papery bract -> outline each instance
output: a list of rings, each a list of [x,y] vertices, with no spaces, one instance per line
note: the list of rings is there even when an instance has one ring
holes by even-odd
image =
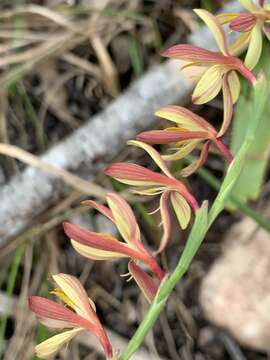
[[[154,279],[137,265],[134,261],[130,261],[128,265],[129,273],[135,281],[149,303],[153,303],[152,302],[158,290],[158,288],[160,284],[160,282],[158,282]]]

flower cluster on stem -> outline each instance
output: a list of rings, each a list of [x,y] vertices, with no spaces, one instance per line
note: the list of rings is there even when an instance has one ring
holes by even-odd
[[[213,100],[222,90],[223,102],[223,121],[218,131],[205,119],[184,107],[173,105],[166,106],[158,110],[155,115],[173,124],[162,130],[145,131],[137,135],[136,140],[131,140],[127,144],[144,150],[151,158],[159,170],[155,171],[134,163],[112,163],[104,170],[105,174],[131,187],[133,193],[145,196],[160,196],[158,210],[162,221],[163,233],[158,248],[153,252],[142,242],[140,229],[132,209],[125,199],[115,193],[108,193],[106,197],[107,206],[92,200],[83,201],[83,205],[98,211],[110,220],[116,227],[121,239],[103,232],[98,233],[68,222],[64,223],[64,232],[70,239],[72,247],[82,256],[97,261],[105,261],[119,259],[128,259],[128,276],[135,281],[149,303],[153,302],[160,286],[166,277],[166,273],[159,264],[158,254],[166,249],[171,236],[171,209],[175,214],[181,229],[186,229],[195,217],[195,222],[204,207],[200,205],[182,177],[186,178],[195,173],[206,161],[212,146],[225,158],[228,168],[234,160],[224,141],[224,137],[231,123],[233,115],[233,107],[241,94],[239,76],[244,76],[253,87],[257,80],[252,70],[258,62],[261,53],[263,33],[269,40],[270,7],[262,0],[257,5],[250,0],[239,0],[247,11],[240,14],[233,13],[215,16],[203,9],[196,9],[195,13],[204,21],[214,35],[219,51],[211,51],[188,44],[175,45],[163,52],[163,57],[179,59],[184,63],[183,67],[201,66],[202,72],[193,92],[192,102],[199,105]],[[95,306],[78,280],[72,276],[64,274],[52,275],[52,279],[58,286],[52,293],[65,305],[37,296],[29,297],[29,307],[43,324],[61,332],[36,346],[36,354],[41,358],[47,358],[57,353],[61,347],[82,331],[88,331],[96,336],[103,348],[106,359],[119,359],[118,349],[114,349],[97,315]],[[197,148],[201,151],[199,157],[174,177],[167,162],[179,161]],[[231,30],[241,34],[233,44],[229,45],[222,24],[229,24]],[[244,63],[234,55],[247,49]],[[169,150],[160,154],[154,146],[167,145]]]

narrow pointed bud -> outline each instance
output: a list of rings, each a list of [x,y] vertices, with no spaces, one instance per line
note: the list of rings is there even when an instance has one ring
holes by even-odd
[[[223,55],[203,48],[188,44],[179,44],[171,47],[166,50],[161,55],[168,58],[171,58],[188,61],[201,64],[211,64],[227,62],[226,57]]]
[[[138,266],[135,262],[131,261],[130,261],[128,265],[128,268],[130,273],[134,279],[140,289],[143,293],[149,303],[151,304],[157,292],[158,288],[158,284],[154,279]]]
[[[230,29],[237,32],[244,32],[251,31],[252,29],[256,23],[256,17],[251,13],[243,13],[245,14],[241,14],[230,23]]]
[[[104,173],[109,176],[114,178],[119,181],[126,184],[136,186],[142,186],[162,184],[168,185],[170,183],[170,179],[163,175],[155,172],[151,170],[147,169],[142,166],[136,164],[130,163],[113,163],[105,168]]]
[[[181,132],[180,129],[173,130],[169,129],[165,129],[163,130],[152,130],[143,132],[139,134],[136,138],[141,141],[145,142],[152,145],[159,144],[168,144],[173,142],[177,142],[186,140],[201,139],[209,137],[207,132],[199,131],[190,131],[183,129]]]

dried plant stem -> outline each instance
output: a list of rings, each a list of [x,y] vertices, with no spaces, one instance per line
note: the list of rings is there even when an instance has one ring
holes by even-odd
[[[0,143],[0,154],[9,156],[17,159],[27,164],[38,168],[46,172],[50,173],[63,179],[64,181],[75,189],[83,193],[92,195],[103,198],[106,195],[107,191],[103,188],[95,184],[85,180],[65,170],[52,165],[42,160],[36,156],[15,146],[7,144]]]
[[[94,30],[87,22],[80,25],[78,32],[67,31],[63,31],[49,37],[39,45],[32,49],[21,54],[8,55],[1,59],[0,65],[2,66],[6,65],[22,63],[22,64],[15,67],[7,73],[0,77],[0,84],[2,88],[8,87],[11,83],[24,75],[30,71],[36,66],[49,58],[53,55],[59,54],[59,56],[93,34],[93,31],[98,34],[101,30],[103,26],[97,25]]]
[[[228,170],[215,201],[208,215],[206,203],[203,204],[201,208],[197,213],[194,224],[183,252],[175,269],[162,284],[148,312],[130,341],[127,347],[120,356],[120,360],[128,360],[134,354],[141,344],[147,334],[154,325],[165,305],[168,298],[177,284],[186,272],[190,264],[197,252],[208,230],[222,210],[224,209],[226,203],[229,199],[230,193],[235,183],[241,172],[245,159],[247,153],[254,140],[254,135],[265,105],[267,97],[267,89],[265,79],[261,78],[255,86],[254,100],[253,105],[253,122],[249,126],[246,138],[235,158]]]
[[[4,89],[0,93],[0,142],[7,143],[9,143],[8,129],[6,116],[7,108],[7,95]],[[2,162],[4,170],[8,177],[12,175],[15,172],[16,166],[14,159],[1,159],[0,161]]]

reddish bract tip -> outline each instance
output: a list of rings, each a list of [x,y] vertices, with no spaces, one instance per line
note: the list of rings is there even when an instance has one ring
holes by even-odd
[[[147,143],[152,145],[157,144],[167,144],[184,140],[199,139],[208,138],[208,133],[200,131],[184,131],[179,129],[174,131],[172,130],[166,131],[168,130],[155,130],[143,132],[138,135],[137,135],[136,139]]]
[[[210,51],[200,47],[195,46],[188,44],[181,44],[170,47],[161,54],[163,57],[174,58],[194,62],[210,64],[213,63],[223,63],[225,62],[227,57],[217,52]]]
[[[149,275],[132,261],[130,261],[128,265],[129,271],[132,276],[143,293],[149,303],[152,303],[158,290],[158,285],[153,278]]]
[[[107,175],[116,179],[126,180],[141,181],[145,181],[145,186],[148,183],[157,183],[168,185],[171,183],[171,179],[164,175],[160,174],[136,164],[130,163],[114,163],[105,168],[104,173]]]
[[[235,19],[230,23],[230,26],[231,30],[238,32],[247,32],[251,30],[253,30],[252,29],[256,23],[256,18],[254,14],[248,13],[243,13],[245,14],[241,14]]]

